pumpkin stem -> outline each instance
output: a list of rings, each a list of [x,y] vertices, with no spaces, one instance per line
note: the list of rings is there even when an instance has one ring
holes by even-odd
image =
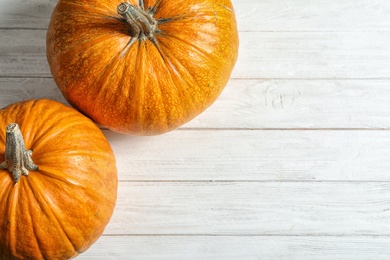
[[[122,3],[117,6],[117,12],[126,20],[129,26],[129,29],[132,37],[136,37],[140,39],[144,39],[146,38],[151,39],[156,31],[157,29],[157,21],[153,18],[152,14],[151,14],[144,10],[142,6],[141,7],[137,7],[125,2]]]
[[[13,174],[14,181],[16,184],[22,175],[28,175],[30,170],[34,171],[38,170],[38,166],[34,164],[34,163],[31,157],[32,155],[32,151],[26,149],[23,137],[18,124],[14,123],[10,123],[6,128],[6,140],[5,157],[5,161],[0,164],[0,169],[6,169]]]

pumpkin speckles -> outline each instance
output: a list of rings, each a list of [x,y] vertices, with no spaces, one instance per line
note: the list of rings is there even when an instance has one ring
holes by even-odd
[[[137,135],[152,135],[164,133],[180,126],[197,116],[214,102],[228,82],[238,55],[238,35],[234,11],[230,0],[183,0],[131,1],[125,4],[110,0],[60,0],[53,12],[47,34],[47,57],[54,79],[67,100],[75,107],[101,125],[118,132]]]
[[[110,219],[115,206],[117,193],[117,172],[114,154],[108,142],[99,128],[89,119],[74,109],[57,102],[43,99],[17,103],[0,110],[0,229],[0,258],[9,260],[20,259],[69,259],[85,251],[99,238]]]

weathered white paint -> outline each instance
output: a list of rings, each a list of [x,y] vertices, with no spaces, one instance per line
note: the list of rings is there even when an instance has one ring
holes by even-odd
[[[58,0],[0,0],[0,28],[15,28],[38,29],[46,29],[48,26],[51,14]]]
[[[244,129],[343,129],[347,128],[368,129],[390,129],[390,103],[388,97],[390,93],[390,80],[291,80],[231,79],[223,92],[216,102],[207,111],[181,128]],[[48,98],[67,103],[52,78],[0,78],[1,91],[0,100],[0,108],[18,101],[34,98]]]
[[[115,236],[103,236],[90,249],[78,259],[92,260],[99,259],[109,259],[113,260],[124,259],[212,259],[290,259],[298,260],[305,259],[321,259],[325,260],[334,259],[354,260],[359,259],[379,259],[387,260],[390,254],[389,239],[387,236],[284,236],[266,236],[123,236],[119,237]]]
[[[161,136],[149,137],[129,137],[103,130],[116,154],[120,181],[117,206],[114,215],[103,236],[79,259],[390,259],[390,225],[390,47],[390,2],[386,0],[316,0],[233,0],[240,30],[240,56],[231,80],[217,102],[204,113],[178,130]],[[0,107],[31,98],[50,98],[66,103],[51,77],[45,54],[45,35],[51,12],[57,0],[0,0]]]
[[[181,128],[244,129],[275,129],[280,128],[287,129],[342,129],[346,128],[371,129],[390,129],[390,103],[388,97],[390,93],[390,80],[289,80],[231,79],[219,98],[207,111]],[[18,101],[34,98],[48,98],[67,103],[52,78],[0,78],[0,83],[2,90],[0,97],[0,108]]]
[[[104,233],[112,235],[146,235],[150,234],[161,235],[247,235],[317,235],[321,236],[328,235],[352,236],[361,235],[385,235],[390,236],[390,183],[376,182],[241,182],[155,182],[120,182],[117,206],[112,219]]]
[[[272,1],[246,0],[232,0],[238,21],[238,26],[241,31],[340,31],[368,31],[366,30],[378,31],[389,30],[390,24],[388,17],[390,13],[390,8],[387,0],[377,0],[373,1],[361,0],[318,0],[314,1],[300,0],[276,0]],[[52,10],[57,2],[57,0],[0,0],[0,28],[12,28],[43,29],[47,28]]]
[[[318,130],[314,131],[304,130],[289,131],[284,130],[264,131],[242,130],[178,130],[162,136],[150,137],[128,137],[108,131],[104,131],[115,152],[119,169],[119,180],[124,181],[168,181],[172,180],[189,181],[193,180],[200,181],[226,180],[231,181],[367,181],[390,181],[389,171],[390,167],[390,131],[336,131]]]

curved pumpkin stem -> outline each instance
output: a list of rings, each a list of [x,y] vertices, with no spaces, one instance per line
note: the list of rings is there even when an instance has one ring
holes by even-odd
[[[16,184],[22,175],[28,175],[29,171],[33,171],[38,170],[38,166],[34,164],[34,163],[31,157],[32,155],[32,151],[26,149],[23,137],[18,124],[14,123],[10,123],[6,128],[6,138],[5,161],[0,164],[0,169],[6,169],[13,174],[14,181]]]
[[[129,26],[130,32],[132,37],[135,37],[139,39],[152,38],[157,29],[157,22],[150,13],[146,12],[143,8],[143,3],[141,8],[132,5],[126,2],[122,2],[124,3],[119,4],[117,8],[117,12],[126,20]]]

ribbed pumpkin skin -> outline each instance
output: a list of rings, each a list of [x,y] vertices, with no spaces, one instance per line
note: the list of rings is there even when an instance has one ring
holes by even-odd
[[[74,106],[100,124],[114,131],[136,135],[152,135],[161,134],[174,129],[189,121],[202,112],[215,101],[229,80],[238,55],[238,36],[235,16],[231,0],[144,0],[145,10],[151,10],[157,3],[153,17],[157,20],[159,32],[155,33],[156,44],[148,39],[138,40],[129,47],[130,37],[128,23],[115,11],[122,0],[60,0],[53,12],[47,34],[47,56],[53,77],[67,100]],[[138,1],[128,1],[134,5],[138,5]]]
[[[26,148],[33,150],[32,159],[40,168],[36,171],[30,171],[29,176],[21,176],[20,180],[15,185],[11,173],[6,170],[0,170],[0,259],[68,259],[76,256],[90,247],[99,237],[103,232],[113,212],[116,201],[117,189],[117,173],[115,159],[111,147],[98,127],[90,120],[74,109],[54,101],[44,100],[36,100],[18,103],[7,107],[0,111],[0,162],[4,161],[5,145],[5,127],[11,123],[18,123],[24,138]]]

